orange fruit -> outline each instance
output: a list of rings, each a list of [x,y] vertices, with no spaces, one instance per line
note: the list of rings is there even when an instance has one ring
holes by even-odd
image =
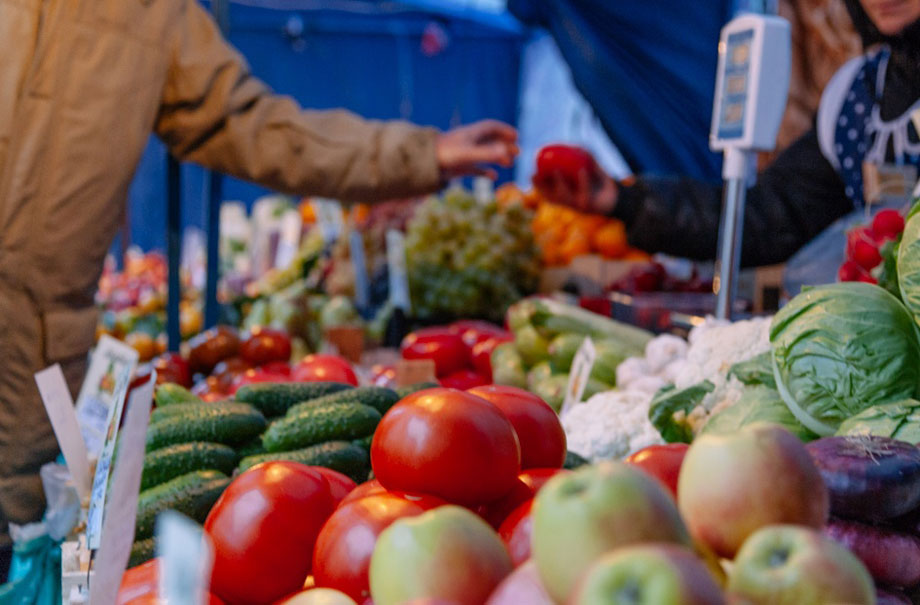
[[[577,231],[571,231],[559,247],[559,253],[565,264],[571,263],[574,258],[591,253],[590,240]]]
[[[299,205],[299,209],[302,221],[305,224],[314,224],[316,221],[316,217],[312,202],[309,198],[303,198]]]
[[[651,260],[651,255],[641,250],[633,248],[630,248],[623,257],[623,260],[627,261],[638,262],[647,262]]]
[[[146,333],[142,332],[132,332],[125,337],[125,343],[135,349],[138,353],[140,362],[150,361],[157,353],[157,346],[153,337]]]
[[[592,244],[595,250],[607,259],[615,259],[623,257],[629,250],[625,227],[623,223],[619,221],[610,221],[593,234]]]

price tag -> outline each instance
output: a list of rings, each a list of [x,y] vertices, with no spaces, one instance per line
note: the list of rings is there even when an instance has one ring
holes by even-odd
[[[560,415],[564,415],[572,406],[581,402],[590,375],[597,358],[596,349],[591,338],[586,336],[574,357],[570,372],[563,404]]]
[[[138,352],[131,347],[107,335],[102,335],[92,355],[86,377],[81,387],[76,406],[76,415],[89,456],[94,458],[99,456],[104,443],[111,413],[118,401],[116,394],[121,392],[122,398],[138,361]],[[124,384],[118,381],[125,375]]]
[[[277,268],[284,268],[289,266],[295,258],[299,248],[303,225],[301,215],[299,211],[291,209],[285,212],[280,219],[279,238],[275,258],[274,266]]]
[[[317,222],[326,243],[330,244],[335,242],[341,234],[344,229],[344,213],[341,204],[335,200],[321,199],[316,199],[312,203]]]
[[[34,375],[41,397],[76,490],[81,500],[86,500],[90,495],[92,482],[90,474],[88,453],[80,429],[71,395],[59,364],[56,364],[39,372]]]
[[[358,326],[350,326],[345,325],[329,327],[325,332],[325,339],[336,348],[337,352],[353,363],[360,363],[361,357],[364,350],[364,330]]]
[[[409,386],[425,382],[437,382],[435,364],[433,360],[400,360],[396,365],[396,382],[398,387]]]
[[[121,580],[127,565],[133,540],[136,520],[138,495],[145,451],[145,437],[152,403],[156,374],[155,370],[148,381],[132,391],[127,407],[127,411],[123,428],[117,432],[121,437],[114,469],[110,495],[100,533],[102,538],[97,545],[98,551],[94,566],[95,571],[90,586],[90,603],[115,603]],[[99,463],[110,461],[105,456]],[[94,548],[91,541],[89,547]],[[88,528],[88,542],[90,537]]]
[[[354,229],[350,232],[349,238],[350,254],[355,276],[355,303],[358,309],[364,310],[370,307],[370,284],[367,267],[363,236],[358,230]]]
[[[491,179],[481,176],[473,178],[473,193],[474,197],[478,203],[484,205],[490,203],[494,198],[494,183]]]
[[[168,605],[205,605],[208,596],[209,584],[213,562],[213,548],[208,538],[196,523],[176,512],[167,509],[158,519],[156,524],[157,542],[157,553],[160,559],[159,593]]]
[[[408,315],[411,311],[411,303],[407,273],[405,242],[405,236],[398,230],[392,229],[387,231],[386,238],[387,259],[389,280],[389,292],[390,300],[394,307],[402,310]]]
[[[124,366],[115,381],[115,390],[113,394],[114,404],[109,410],[106,433],[103,442],[103,446],[97,462],[91,493],[90,505],[87,522],[87,541],[89,550],[97,550],[100,546],[105,504],[117,438],[119,433],[118,429],[124,406],[125,398],[133,369]],[[144,441],[145,437],[141,436],[140,441]]]

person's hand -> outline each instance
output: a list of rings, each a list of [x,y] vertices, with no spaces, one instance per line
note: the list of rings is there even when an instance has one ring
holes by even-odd
[[[571,207],[579,211],[600,214],[610,216],[617,202],[619,191],[615,180],[605,173],[594,161],[592,170],[580,170],[574,183],[558,172],[543,175],[535,174],[532,180],[534,187],[545,197],[554,203]]]
[[[494,180],[498,177],[496,171],[487,165],[511,166],[518,152],[517,133],[514,128],[504,123],[492,120],[484,120],[439,134],[436,145],[437,160],[443,177],[448,180],[456,177],[472,175],[489,177]]]

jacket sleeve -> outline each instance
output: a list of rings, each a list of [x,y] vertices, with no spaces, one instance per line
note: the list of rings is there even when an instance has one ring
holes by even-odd
[[[820,150],[816,133],[812,130],[787,148],[760,176],[757,183],[747,190],[743,236],[742,265],[755,266],[783,262],[830,224],[853,209],[852,203],[845,194],[843,182]],[[640,177],[634,185],[622,188],[613,214],[626,224],[630,244],[643,250],[702,260],[714,259],[716,253],[722,201],[722,188],[679,177]]]
[[[314,195],[356,201],[369,201],[410,196],[435,191],[441,183],[435,148],[437,131],[397,121],[385,122],[366,121],[346,111],[303,111],[291,98],[273,95],[266,85],[251,75],[244,59],[222,37],[210,15],[194,0],[185,0],[170,47],[170,65],[155,130],[176,157],[280,191],[298,195]]]

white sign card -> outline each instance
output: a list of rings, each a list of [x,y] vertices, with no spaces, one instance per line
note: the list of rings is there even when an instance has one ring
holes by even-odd
[[[355,277],[355,302],[358,309],[363,310],[368,308],[370,304],[370,282],[367,267],[363,235],[358,231],[353,228],[349,235],[350,255],[353,266]]]
[[[284,268],[290,265],[296,256],[300,246],[300,242],[303,225],[301,215],[299,211],[295,209],[291,209],[284,212],[280,220],[279,239],[274,261],[275,268]]]
[[[91,458],[99,456],[104,442],[111,412],[118,402],[116,394],[125,392],[138,361],[138,354],[135,349],[107,335],[103,335],[92,354],[88,370],[79,394],[76,406],[76,414],[88,453]],[[118,382],[124,378],[124,384]]]
[[[391,229],[386,232],[386,247],[389,283],[389,298],[394,307],[401,309],[408,315],[411,311],[411,301],[408,281],[405,242],[404,234],[397,229]]]
[[[335,242],[344,230],[344,213],[341,205],[338,201],[326,199],[315,199],[312,203],[318,226],[326,243],[329,244]]]
[[[561,412],[563,414],[574,405],[581,402],[591,373],[597,358],[597,352],[591,337],[586,337],[574,356]]]
[[[208,537],[196,523],[175,511],[166,510],[158,518],[156,524],[156,549],[160,562],[159,593],[168,605],[203,605],[207,602],[213,559],[213,548]]]
[[[60,448],[76,490],[82,502],[90,496],[92,481],[90,474],[89,459],[87,450],[80,428],[69,389],[59,364],[55,364],[33,375]]]
[[[114,404],[109,411],[109,416],[106,424],[107,428],[103,442],[103,446],[97,462],[91,493],[90,504],[87,522],[87,541],[89,550],[97,550],[100,545],[105,506],[115,448],[119,432],[118,430],[133,369],[124,367],[115,380],[116,390],[113,394]]]
[[[105,511],[90,590],[90,601],[91,605],[114,603],[128,562],[133,541],[137,510],[137,504],[145,451],[145,439],[152,403],[156,374],[154,370],[149,380],[133,390],[128,402],[124,426],[115,433],[121,435],[117,458],[115,462],[110,496]]]

